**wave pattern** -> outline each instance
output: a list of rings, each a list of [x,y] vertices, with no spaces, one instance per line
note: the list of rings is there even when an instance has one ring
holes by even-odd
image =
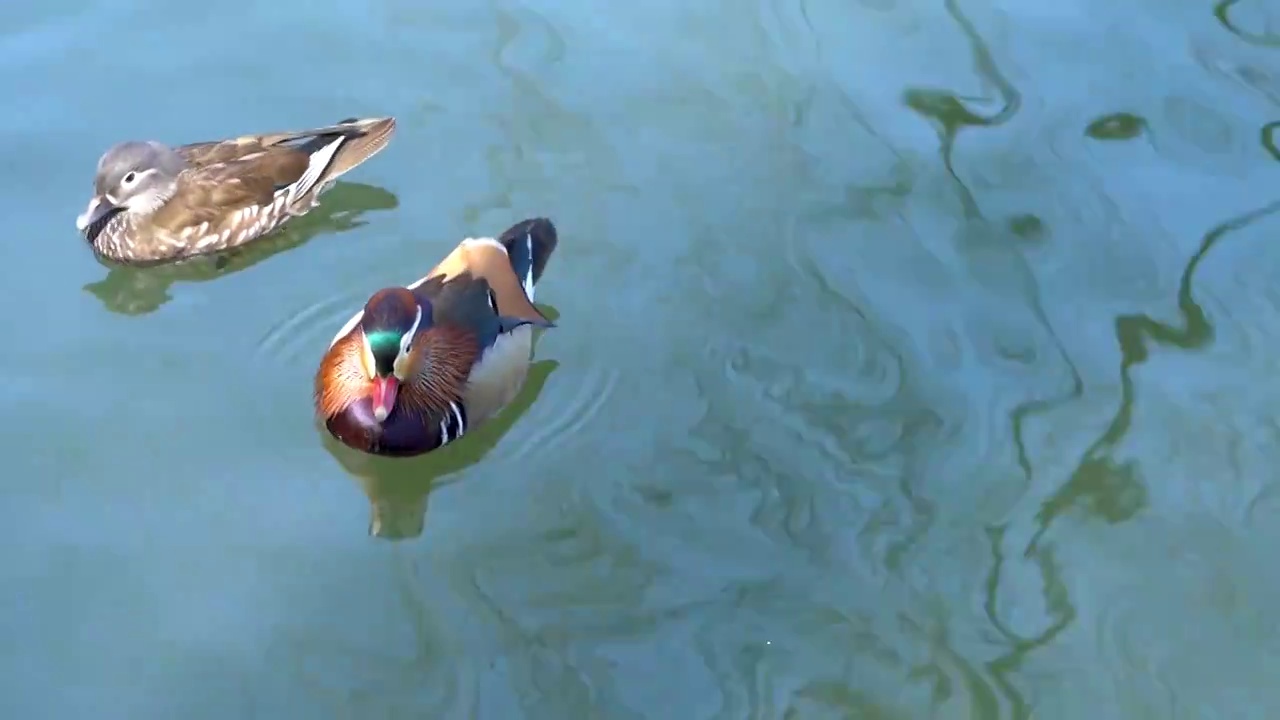
[[[398,137],[314,232],[342,237],[301,247],[305,232],[260,257],[184,272],[113,271],[95,283],[34,270],[29,255],[98,279],[97,265],[75,266],[76,244],[15,243],[4,250],[18,309],[7,362],[11,463],[4,525],[22,550],[0,575],[16,601],[5,697],[30,716],[226,717],[737,718],[1264,718],[1280,712],[1271,670],[1280,642],[1270,615],[1280,596],[1269,552],[1277,545],[1277,255],[1275,34],[1267,3],[910,0],[600,3],[322,3],[306,12],[267,3],[232,17],[183,4],[27,9],[0,44],[13,61],[0,75],[30,100],[5,119],[13,176],[84,188],[54,150],[90,158],[90,145],[139,131],[142,116],[175,141],[381,107],[403,119]],[[309,379],[327,342],[375,286],[411,279],[458,240],[535,213],[555,217],[564,240],[539,292],[559,321],[537,341],[538,379],[498,428],[427,460],[382,463],[326,452],[310,422]],[[35,182],[12,186],[17,239],[65,237],[70,215]],[[154,44],[196,26],[239,44],[215,57],[172,45],[156,64]],[[93,83],[49,47],[89,46],[106,38]],[[88,108],[122,107],[116,79],[129,78],[130,111],[93,115]]]

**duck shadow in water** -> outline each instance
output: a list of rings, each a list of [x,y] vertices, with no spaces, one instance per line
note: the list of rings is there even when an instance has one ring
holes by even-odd
[[[560,363],[554,360],[541,360],[531,364],[525,384],[508,406],[487,422],[468,432],[462,439],[423,455],[409,458],[393,458],[362,453],[347,447],[332,437],[320,423],[315,424],[325,448],[362,489],[370,504],[369,536],[392,541],[418,538],[424,531],[428,497],[433,490],[449,483],[437,483],[441,478],[461,471],[478,463],[493,449],[533,404]],[[559,315],[553,308],[538,304],[548,318],[554,321]]]
[[[95,255],[108,272],[104,279],[84,286],[84,290],[96,296],[109,311],[125,315],[143,315],[154,311],[172,299],[168,289],[176,282],[204,282],[244,270],[275,255],[302,245],[318,235],[341,233],[367,224],[360,219],[364,213],[377,210],[390,210],[398,207],[398,198],[392,193],[376,186],[339,181],[323,198],[320,205],[304,216],[294,219],[270,235],[239,248],[165,264],[145,265],[126,265],[114,263]]]

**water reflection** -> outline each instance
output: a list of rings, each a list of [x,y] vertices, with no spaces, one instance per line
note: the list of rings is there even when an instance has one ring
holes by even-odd
[[[110,270],[104,279],[87,285],[83,288],[97,297],[109,311],[126,315],[140,315],[153,312],[171,299],[169,289],[176,282],[204,282],[244,270],[275,255],[300,246],[320,234],[344,232],[364,225],[363,214],[370,211],[396,209],[398,198],[387,190],[371,185],[340,181],[324,197],[321,205],[306,215],[295,219],[270,236],[242,247],[173,263],[148,266],[118,265],[99,258],[99,262]]]
[[[997,67],[986,42],[969,19],[960,9],[956,0],[948,0],[945,4],[948,13],[969,42],[975,71],[982,78],[997,89],[999,108],[986,115],[972,111],[954,93],[920,88],[909,88],[903,92],[903,104],[937,124],[940,144],[939,153],[945,167],[956,185],[967,215],[971,218],[981,215],[972,192],[955,171],[953,156],[955,142],[960,130],[970,127],[997,127],[1009,122],[1021,108],[1021,94]]]
[[[1224,28],[1244,41],[1250,44],[1262,47],[1273,48],[1280,47],[1280,35],[1268,32],[1261,33],[1244,29],[1232,17],[1234,8],[1241,4],[1241,0],[1220,0],[1215,5],[1213,11],[1215,17]],[[1252,5],[1256,14],[1266,14],[1266,3],[1243,3],[1247,6]]]
[[[1108,141],[1130,140],[1138,136],[1147,130],[1148,124],[1145,118],[1128,112],[1120,112],[1100,117],[1089,123],[1085,130],[1085,135],[1094,139]]]
[[[534,403],[559,363],[553,359],[532,363],[524,387],[506,408],[487,422],[468,432],[464,439],[427,454],[411,458],[390,458],[358,452],[341,444],[317,423],[316,427],[325,448],[361,487],[369,501],[371,510],[368,534],[372,537],[396,541],[419,537],[424,529],[428,498],[440,478],[459,472],[477,463],[487,455]]]
[[[1086,452],[1069,481],[1043,505],[1038,515],[1039,528],[1028,547],[1029,554],[1056,518],[1071,507],[1083,506],[1094,516],[1113,524],[1128,520],[1146,505],[1147,490],[1136,462],[1117,462],[1110,456],[1131,428],[1135,395],[1132,376],[1133,369],[1147,360],[1150,354],[1148,343],[1191,351],[1207,346],[1214,339],[1214,329],[1202,307],[1194,300],[1194,273],[1214,247],[1226,236],[1242,229],[1280,210],[1280,202],[1275,202],[1223,222],[1209,231],[1185,267],[1179,284],[1177,303],[1183,322],[1182,327],[1175,327],[1158,321],[1146,315],[1126,315],[1115,319],[1116,333],[1122,353],[1120,372],[1121,400],[1114,417],[1103,433]]]

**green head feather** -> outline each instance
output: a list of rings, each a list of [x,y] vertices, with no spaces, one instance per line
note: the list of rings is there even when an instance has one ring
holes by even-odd
[[[386,330],[380,330],[368,334],[367,338],[370,349],[374,357],[378,374],[384,376],[391,374],[395,360],[400,351],[400,344],[403,337],[402,333]]]
[[[393,357],[400,351],[400,345],[403,335],[399,332],[388,330],[381,330],[368,334],[368,339],[371,349],[375,354],[382,353],[388,353]]]

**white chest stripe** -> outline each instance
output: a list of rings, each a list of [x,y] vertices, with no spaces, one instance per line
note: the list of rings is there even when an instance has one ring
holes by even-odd
[[[439,421],[440,446],[443,446],[451,441],[460,438],[466,431],[466,421],[465,412],[459,404],[451,401],[448,406],[449,413]]]

